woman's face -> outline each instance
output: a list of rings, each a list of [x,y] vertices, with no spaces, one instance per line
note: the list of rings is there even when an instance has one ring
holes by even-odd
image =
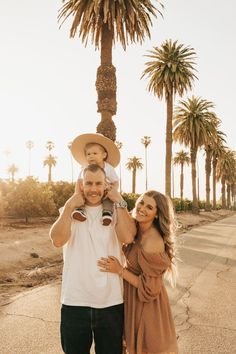
[[[154,198],[146,195],[143,195],[139,197],[136,203],[135,208],[133,213],[133,217],[139,222],[153,222],[154,219],[157,215],[157,207]]]

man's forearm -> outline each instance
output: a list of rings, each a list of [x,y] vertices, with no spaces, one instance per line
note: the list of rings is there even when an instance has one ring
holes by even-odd
[[[52,226],[50,230],[49,235],[55,247],[61,247],[69,240],[71,233],[71,221],[72,223],[71,214],[72,212],[75,208],[80,206],[84,204],[84,200],[81,194],[75,193],[69,198],[65,204],[65,205],[61,214],[57,220]]]
[[[54,246],[57,247],[61,247],[69,240],[71,232],[71,212],[70,210],[65,208],[62,213],[56,221],[52,226],[50,230],[49,234]]]
[[[127,208],[123,208],[120,207],[116,208],[117,214],[117,216],[116,231],[118,239],[123,243],[129,243],[133,242],[133,240],[136,234],[136,229],[135,222],[128,212]],[[113,187],[109,192],[108,191],[107,197],[115,203],[119,203],[123,201],[123,199],[120,193]]]

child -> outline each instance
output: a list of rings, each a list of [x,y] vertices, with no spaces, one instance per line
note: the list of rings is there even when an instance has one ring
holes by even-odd
[[[83,167],[89,164],[97,164],[105,170],[108,186],[112,186],[117,189],[119,185],[119,179],[114,168],[119,164],[120,158],[120,153],[117,147],[113,141],[100,134],[82,134],[74,139],[71,146],[71,150],[72,154],[76,161],[82,165],[82,169],[77,180],[75,189],[75,193],[80,193],[80,183],[82,179],[82,175]],[[104,198],[103,200],[102,225],[107,226],[112,222],[113,208],[113,202],[108,199],[109,198]],[[82,222],[86,220],[86,212],[83,206],[82,207],[75,209],[72,214],[72,218]]]

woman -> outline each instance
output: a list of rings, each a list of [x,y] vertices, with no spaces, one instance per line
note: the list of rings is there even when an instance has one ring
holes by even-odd
[[[173,237],[173,208],[169,199],[161,193],[154,191],[148,191],[142,195],[138,199],[132,214],[137,223],[137,234],[134,242],[128,245],[124,245],[123,248],[126,260],[126,266],[124,269],[115,257],[102,258],[98,262],[101,271],[115,273],[124,279],[125,328],[125,338],[128,354],[178,354],[175,330],[167,293],[163,281],[163,275],[170,273],[174,274],[175,253]]]

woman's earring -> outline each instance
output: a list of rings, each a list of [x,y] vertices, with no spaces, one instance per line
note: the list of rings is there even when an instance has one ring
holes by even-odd
[[[156,214],[155,219],[158,219],[158,215],[157,216]]]

